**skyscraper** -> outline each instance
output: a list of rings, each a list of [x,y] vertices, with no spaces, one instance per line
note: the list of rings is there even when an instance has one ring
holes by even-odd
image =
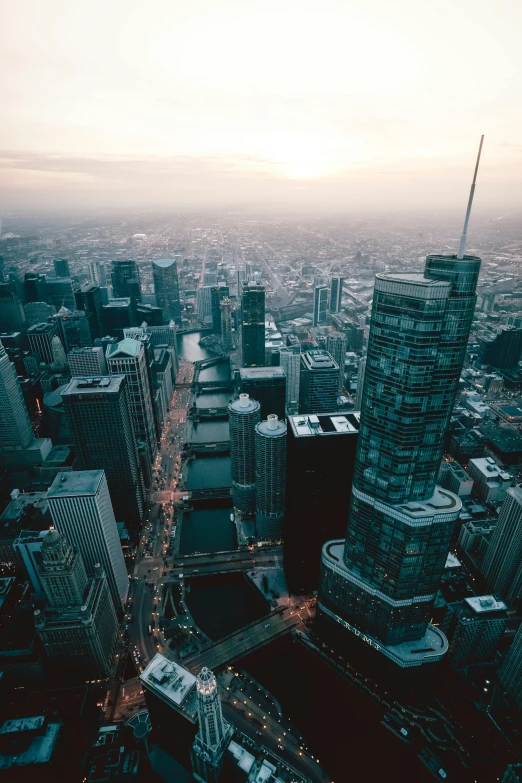
[[[344,371],[347,341],[346,339],[346,335],[340,332],[333,332],[327,336],[326,347],[327,350],[338,365],[339,383],[339,394],[344,390]]]
[[[346,541],[330,541],[323,546],[318,609],[323,629],[336,629],[345,640],[352,632],[399,666],[408,669],[441,659],[449,647],[443,633],[428,624],[461,502],[457,496],[436,486],[444,440],[463,363],[475,305],[480,258],[431,255],[427,257],[424,274],[380,274],[376,275],[362,404],[361,423]]]
[[[122,298],[129,298],[131,301],[131,307],[134,314],[136,306],[141,300],[141,284],[139,270],[135,261],[130,260],[124,261],[112,261],[111,279],[113,291],[113,296],[115,299]]]
[[[9,333],[15,331],[24,331],[26,324],[26,318],[23,306],[19,297],[12,291],[9,283],[0,283],[0,332],[5,333]]]
[[[52,340],[57,333],[57,328],[55,323],[50,323],[49,322],[32,325],[27,331],[27,337],[29,342],[30,350],[39,355],[40,361],[49,364],[53,363]]]
[[[53,261],[55,276],[58,278],[63,278],[71,276],[68,260],[64,259],[56,259]]]
[[[366,357],[362,357],[360,361],[358,369],[357,382],[356,392],[355,409],[360,410],[362,402],[362,398],[364,385],[364,381],[366,365]]]
[[[235,308],[234,302],[229,297],[225,297],[220,300],[221,322],[221,339],[225,351],[231,351],[235,346],[235,342],[232,330],[232,313]]]
[[[490,538],[489,544],[481,568],[488,590],[500,594],[505,600],[514,601],[522,598],[522,485],[508,488],[498,519]]]
[[[197,289],[196,294],[197,311],[199,320],[203,323],[210,324],[213,319],[212,304],[212,291],[218,290],[213,286],[202,286]]]
[[[322,349],[314,349],[301,354],[300,387],[299,408],[301,413],[321,413],[330,412],[336,409],[339,390],[339,367],[330,354]]]
[[[510,701],[519,709],[522,705],[522,625],[520,625],[509,650],[499,671],[498,675],[500,682]]]
[[[342,306],[342,299],[344,278],[339,276],[335,276],[331,278],[330,297],[330,313],[340,313]]]
[[[130,411],[126,377],[122,374],[98,378],[74,378],[61,393],[78,463],[79,470],[104,470],[116,519],[127,523],[131,531],[139,531],[145,504],[145,489]]]
[[[98,377],[107,374],[107,368],[104,350],[101,346],[89,347],[75,348],[70,351],[67,357],[69,363],[69,367],[72,377]]]
[[[125,328],[129,328],[135,325],[135,315],[132,304],[131,299],[127,298],[111,299],[108,304],[103,306],[103,316],[104,332],[111,336],[121,339]]]
[[[260,403],[262,420],[266,419],[270,413],[274,413],[281,419],[285,419],[286,383],[286,377],[283,367],[253,367],[239,369],[240,393],[245,393]]]
[[[84,312],[76,310],[72,312],[63,307],[52,319],[58,330],[58,334],[67,353],[74,348],[81,347],[85,347],[91,345],[91,334],[87,318]]]
[[[295,347],[283,348],[279,349],[280,361],[280,367],[284,370],[286,377],[286,402],[287,410],[297,414],[299,406],[300,372],[301,362],[300,349],[300,345]]]
[[[43,296],[38,297],[38,301],[45,301],[49,304],[53,305],[58,312],[63,306],[73,311],[75,308],[75,302],[72,281],[70,277],[49,277],[43,276]]]
[[[250,398],[248,394],[239,394],[239,399],[230,403],[229,408],[230,447],[232,479],[232,495],[235,508],[244,513],[253,511],[255,506],[255,483],[256,479],[255,464],[255,428],[261,418],[259,402]]]
[[[256,484],[256,524],[258,536],[263,539],[280,539],[282,534],[285,511],[286,457],[286,442],[287,428],[285,423],[279,420],[277,415],[270,413],[266,419],[255,426],[255,462]]]
[[[229,298],[229,287],[224,285],[212,287],[211,297],[212,325],[213,331],[218,334],[221,334],[222,317],[221,302],[224,298]]]
[[[59,532],[52,530],[44,537],[41,547],[40,579],[48,599],[48,604],[43,610],[37,609],[34,614],[36,628],[44,649],[52,663],[67,669],[72,668],[84,677],[93,678],[107,677],[114,672],[116,643],[118,638],[117,619],[107,585],[107,581],[100,564],[95,564],[93,577],[88,579],[80,553],[70,545]]]
[[[253,283],[243,284],[242,293],[242,316],[241,339],[242,367],[262,367],[265,363],[265,290],[263,286]]]
[[[173,320],[177,325],[181,326],[181,309],[177,265],[177,259],[162,258],[153,260],[152,265],[153,279],[157,305],[162,308],[165,320],[168,321]]]
[[[104,336],[103,309],[103,302],[100,287],[93,283],[88,283],[83,285],[75,293],[76,309],[84,312],[88,322],[92,340]]]
[[[157,452],[157,445],[153,403],[153,396],[144,345],[141,341],[126,338],[120,342],[107,347],[106,358],[109,373],[127,376],[131,416],[133,420],[136,440],[142,441],[146,449],[147,457],[146,461],[142,466],[146,485],[150,487],[151,479],[151,468]]]
[[[27,323],[27,327],[33,326],[33,325],[46,322],[56,314],[56,308],[52,305],[50,305],[45,302],[29,302],[23,307]]]
[[[313,311],[313,326],[315,327],[326,323],[328,308],[328,287],[325,285],[319,285],[314,288]]]
[[[341,537],[344,533],[349,509],[359,427],[359,413],[329,413],[317,415],[302,414],[290,416],[287,421],[288,427],[286,473],[286,507],[284,529],[284,566],[289,590],[293,593],[311,593],[318,588],[322,545],[329,539]]]
[[[95,564],[100,563],[105,573],[115,610],[120,611],[125,604],[129,589],[129,581],[110,497],[106,478],[102,469],[89,471],[59,472],[48,492],[48,502],[54,525],[81,554],[88,574],[92,576],[95,572]]]
[[[66,367],[67,359],[61,340],[56,334],[52,339],[51,344],[52,355],[53,359],[53,363],[55,367],[62,370]]]
[[[222,779],[221,774],[225,751],[233,733],[232,726],[225,721],[223,717],[216,679],[212,671],[203,666],[196,679],[198,718],[199,728],[191,750],[192,769],[194,778],[201,783],[218,783]]]

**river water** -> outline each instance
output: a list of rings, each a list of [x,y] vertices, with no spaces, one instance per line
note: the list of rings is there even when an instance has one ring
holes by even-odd
[[[240,573],[230,573],[187,579],[191,590],[185,594],[186,603],[196,624],[200,628],[213,640],[221,638],[251,622],[260,618],[267,614],[268,608],[264,598],[247,583],[245,577]]]
[[[203,457],[195,459],[189,463],[188,474],[186,486],[188,490],[199,489],[206,489],[224,487],[230,487],[232,482],[231,475],[231,462],[230,457],[220,456],[222,457]]]
[[[182,521],[180,548],[180,555],[189,555],[197,552],[208,553],[237,550],[237,542],[235,525],[230,519],[232,506],[216,508],[204,506],[206,507],[198,507],[193,511],[184,513]]]
[[[230,437],[229,432],[229,423],[225,420],[215,420],[207,421],[203,420],[198,422],[192,422],[191,430],[188,437],[190,442],[195,444],[214,443],[228,441]]]
[[[195,332],[193,333],[177,335],[177,343],[178,353],[180,357],[193,362],[208,358],[211,358],[212,354],[197,344],[201,337],[201,332]]]

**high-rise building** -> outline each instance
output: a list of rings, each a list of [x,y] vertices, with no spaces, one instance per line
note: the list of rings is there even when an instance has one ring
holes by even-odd
[[[234,302],[229,297],[225,297],[220,300],[221,324],[221,339],[225,351],[230,351],[234,349],[235,345],[234,336],[232,330],[232,314],[235,308]]]
[[[56,259],[53,261],[55,276],[58,278],[72,277],[71,276],[68,260],[64,259]]]
[[[52,663],[66,669],[74,669],[84,677],[99,678],[110,676],[115,669],[115,654],[118,635],[117,618],[108,588],[107,581],[100,564],[95,564],[93,578],[88,579],[79,550],[73,548],[59,532],[52,530],[44,537],[41,547],[40,580],[43,585],[49,604],[42,610],[38,609],[34,612],[35,626],[45,651]]]
[[[475,306],[480,259],[474,256],[429,256],[423,274],[384,273],[376,275],[362,405],[361,422],[346,541],[328,541],[323,548],[318,605],[320,626],[347,643],[353,633],[396,665],[409,670],[441,659],[449,647],[443,632],[429,625],[433,605],[446,560],[453,529],[462,505],[458,497],[436,485],[445,436],[462,367]]]
[[[457,668],[483,663],[490,663],[494,661],[499,642],[504,633],[508,617],[506,604],[494,595],[468,597],[461,601],[448,604],[443,620],[440,625],[441,629],[446,635],[450,644],[448,655],[452,665]]]
[[[522,707],[522,625],[520,625],[509,650],[499,671],[498,677],[503,688],[509,700],[519,709]]]
[[[24,304],[30,302],[47,301],[46,294],[46,275],[33,272],[26,272],[24,276],[23,287],[23,294],[21,297]]]
[[[330,313],[339,313],[342,308],[342,299],[344,278],[339,276],[335,276],[331,278],[330,297]]]
[[[340,332],[333,332],[327,336],[326,347],[327,352],[330,354],[337,364],[339,368],[339,394],[344,390],[344,370],[347,345],[346,335]]]
[[[43,276],[43,295],[37,301],[45,301],[55,307],[57,312],[63,307],[71,310],[75,310],[75,301],[72,281],[70,277],[49,277]]]
[[[27,337],[29,342],[30,350],[39,355],[40,361],[49,364],[53,363],[52,340],[57,333],[57,328],[55,323],[46,322],[31,326],[27,331]]]
[[[143,342],[127,338],[120,342],[107,347],[106,358],[109,373],[127,376],[131,416],[133,420],[135,437],[144,444],[146,451],[146,459],[142,464],[142,468],[146,485],[150,487],[152,475],[152,467],[157,451],[156,430],[150,374]]]
[[[313,326],[315,327],[326,323],[328,310],[328,287],[325,285],[318,285],[314,288],[313,311]]]
[[[74,378],[61,393],[78,465],[80,470],[104,470],[116,519],[127,523],[131,531],[137,531],[140,527],[145,505],[145,489],[134,432],[133,422],[130,415],[126,376],[121,375],[112,375],[100,378]]]
[[[514,601],[522,598],[522,485],[508,488],[497,522],[491,535],[481,568],[488,590],[500,594],[505,600]]]
[[[230,403],[229,408],[230,447],[232,480],[232,495],[235,508],[244,513],[251,512],[255,509],[255,483],[256,479],[255,466],[255,428],[261,419],[259,402],[250,398],[248,394],[241,393],[238,399]]]
[[[57,334],[51,339],[51,347],[53,360],[53,364],[57,369],[63,370],[67,363],[67,358],[61,341]]]
[[[99,261],[89,262],[89,268],[90,272],[91,282],[98,285],[101,288],[105,288],[107,285],[107,277],[105,264]]]
[[[362,402],[366,364],[366,357],[362,357],[360,361],[358,369],[357,382],[356,392],[355,407],[356,410],[360,410]]]
[[[270,413],[274,413],[281,419],[285,419],[286,385],[286,376],[283,367],[252,367],[239,369],[240,392],[248,394],[250,398],[259,401],[261,408],[261,420],[266,419]]]
[[[123,335],[124,329],[129,328],[135,325],[135,313],[134,315],[131,299],[127,297],[128,298],[111,299],[108,304],[103,306],[103,321],[105,334],[121,339]]]
[[[265,363],[265,290],[263,286],[253,283],[243,284],[241,303],[242,324],[241,329],[241,343],[242,363],[243,367],[262,367]]]
[[[496,334],[479,337],[479,362],[483,365],[489,365],[496,368],[503,369],[507,369],[517,367],[519,361],[522,353],[522,329],[503,325],[498,328]]]
[[[153,279],[157,305],[162,308],[164,317],[166,321],[172,320],[180,327],[182,319],[177,266],[177,260],[171,258],[153,259],[152,264]]]
[[[92,341],[90,329],[87,317],[83,311],[70,311],[63,307],[53,318],[52,322],[57,326],[58,334],[67,353],[74,348],[90,346]]]
[[[101,346],[89,347],[75,348],[70,351],[67,357],[72,378],[73,377],[99,377],[107,374],[107,368],[104,350]]]
[[[115,299],[124,298],[129,298],[131,302],[132,313],[135,315],[136,306],[141,300],[141,284],[139,270],[136,261],[130,260],[124,261],[112,261],[111,279],[113,291],[113,296]]]
[[[12,291],[9,283],[0,283],[0,332],[5,333],[9,333],[15,331],[24,331],[26,326],[26,317],[22,303],[19,297]]]
[[[83,285],[75,293],[76,309],[84,312],[88,322],[92,340],[104,336],[103,308],[103,303],[101,291],[99,286],[93,283],[88,283]]]
[[[151,326],[162,326],[164,323],[163,309],[154,305],[141,303],[136,306],[136,319],[137,323],[145,323]]]
[[[290,593],[310,593],[318,589],[322,545],[329,539],[343,537],[349,509],[359,427],[359,413],[330,413],[321,415],[309,414],[292,415],[288,419],[287,457],[286,466],[286,507],[284,529],[284,567]]]
[[[212,326],[214,333],[221,334],[222,318],[221,301],[225,298],[229,298],[229,287],[224,285],[212,287],[211,296]]]
[[[328,352],[321,349],[314,349],[301,354],[299,410],[303,413],[321,413],[333,411],[337,408],[337,400],[339,392],[339,366]]]
[[[197,289],[196,296],[196,302],[198,317],[202,323],[210,324],[213,320],[212,301],[212,292],[217,289],[213,286],[202,286]]]
[[[301,364],[300,345],[294,347],[282,348],[279,350],[280,360],[280,367],[284,370],[286,378],[286,403],[287,411],[297,413],[299,406],[300,372]]]
[[[39,323],[44,323],[49,319],[56,315],[56,308],[52,305],[50,305],[45,302],[30,302],[23,306],[26,319],[26,325],[29,327]]]
[[[222,771],[225,758],[225,752],[233,734],[233,728],[223,717],[216,679],[212,671],[203,666],[196,679],[198,718],[199,728],[191,750],[192,769],[194,778],[201,783],[219,783],[222,779]]]
[[[90,471],[58,472],[48,492],[48,502],[54,525],[81,554],[88,574],[92,576],[95,572],[95,564],[100,563],[105,573],[115,610],[120,611],[125,604],[129,589],[129,580],[110,497],[106,478],[103,470],[88,470]]]
[[[255,426],[255,462],[256,484],[256,525],[258,536],[263,539],[280,539],[282,535],[285,510],[286,456],[287,426],[274,414],[269,414],[266,420],[262,421]]]

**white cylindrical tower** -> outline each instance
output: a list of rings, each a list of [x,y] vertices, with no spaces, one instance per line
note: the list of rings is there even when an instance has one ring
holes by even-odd
[[[250,398],[248,394],[241,394],[238,400],[233,401],[229,406],[230,445],[232,473],[232,492],[234,505],[237,510],[243,513],[253,512],[255,505],[255,450],[254,446],[256,425],[260,422],[260,403]]]
[[[285,423],[274,414],[269,414],[266,421],[260,422],[255,429],[255,461],[256,483],[256,523],[258,535],[264,539],[277,539],[281,538],[285,507],[286,455],[286,438],[287,428]]]

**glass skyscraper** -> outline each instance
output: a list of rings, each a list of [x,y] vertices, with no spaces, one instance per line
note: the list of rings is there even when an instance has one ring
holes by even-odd
[[[173,320],[177,325],[181,325],[181,308],[177,264],[176,259],[163,258],[152,260],[152,267],[154,286],[157,306],[163,309],[163,316],[166,322]]]
[[[447,641],[440,631],[428,624],[446,558],[454,525],[461,508],[460,498],[435,484],[442,453],[444,440],[463,363],[476,301],[475,291],[480,267],[480,258],[431,255],[426,260],[424,274],[379,274],[376,278],[361,410],[361,421],[346,541],[329,541],[323,547],[318,608],[324,624],[330,621],[354,634],[404,668],[440,659],[447,650]]]
[[[242,317],[241,340],[242,365],[246,368],[251,367],[261,367],[265,365],[265,287],[255,283],[243,284],[242,295]]]

